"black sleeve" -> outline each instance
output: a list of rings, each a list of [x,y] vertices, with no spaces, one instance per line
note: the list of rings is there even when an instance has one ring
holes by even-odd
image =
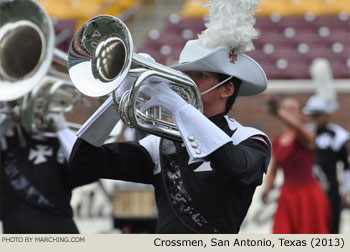
[[[246,185],[261,185],[263,175],[267,168],[270,156],[271,147],[266,145],[267,144],[259,140],[249,138],[236,145],[229,143],[226,144],[214,152],[209,157],[213,168],[219,170],[223,173],[224,177],[235,182]]]
[[[153,184],[153,172],[154,164],[149,154],[145,148],[136,142],[126,142],[106,144],[101,147],[96,147],[92,145],[80,138],[78,138],[73,147],[69,160],[69,168],[70,176],[73,186],[74,187],[90,183],[100,178],[113,179],[134,182],[149,184]]]

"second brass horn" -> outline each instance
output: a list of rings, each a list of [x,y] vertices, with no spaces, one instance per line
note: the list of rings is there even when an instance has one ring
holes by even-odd
[[[111,16],[98,16],[91,19],[81,27],[72,40],[69,51],[68,66],[71,79],[75,86],[84,94],[88,96],[95,97],[103,96],[112,93],[114,97],[114,102],[116,109],[120,112],[120,116],[126,125],[145,131],[149,133],[173,139],[180,140],[181,136],[172,118],[158,107],[152,108],[143,113],[138,109],[149,99],[138,94],[138,91],[144,80],[152,76],[157,76],[169,80],[169,86],[186,100],[190,104],[202,112],[202,105],[200,93],[198,87],[189,76],[178,71],[146,59],[138,54],[134,53],[133,42],[129,31],[126,25],[118,18]],[[130,90],[126,92],[120,100],[116,100],[116,91],[127,76],[135,76],[135,81]]]
[[[67,54],[59,50],[54,48],[55,38],[53,25],[49,16],[41,5],[31,0],[24,1],[20,0],[0,0],[0,103],[5,104],[0,110],[0,114],[3,113],[20,121],[27,132],[45,132],[50,131],[50,123],[46,116],[50,113],[65,113],[71,111],[81,99],[81,95],[71,82],[67,73],[66,65],[68,58]]]

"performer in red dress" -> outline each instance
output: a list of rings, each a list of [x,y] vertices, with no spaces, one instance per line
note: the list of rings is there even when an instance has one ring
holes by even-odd
[[[329,224],[330,212],[329,203],[318,182],[312,172],[314,156],[314,142],[315,136],[309,131],[305,127],[302,122],[299,102],[295,99],[290,97],[283,100],[278,111],[276,106],[271,106],[276,109],[271,109],[274,115],[284,123],[281,135],[274,139],[273,144],[273,156],[265,183],[265,188],[263,194],[263,201],[266,202],[267,195],[272,188],[278,167],[281,167],[284,175],[284,182],[281,188],[276,212],[274,216],[273,233],[296,233],[300,234],[311,233],[329,233]]]

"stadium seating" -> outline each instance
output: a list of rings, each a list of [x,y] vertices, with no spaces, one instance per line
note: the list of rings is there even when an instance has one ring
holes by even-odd
[[[77,28],[78,28],[93,16],[102,15],[112,15],[117,16],[135,5],[137,5],[139,0],[126,0],[120,1],[98,0],[35,0],[45,8],[48,14],[54,18],[61,20],[69,19],[73,19],[77,20]]]
[[[304,15],[307,13],[311,13],[318,16],[321,15],[337,15],[342,12],[349,13],[350,11],[350,5],[348,0],[259,0],[257,16],[271,16],[272,14],[276,14],[280,16],[285,16]],[[183,9],[182,14],[182,18],[195,17],[202,17],[208,14],[210,8],[201,8],[201,4],[209,0],[187,0]]]
[[[349,13],[350,5],[346,1],[336,0],[261,0],[259,7],[266,7],[264,11],[257,15],[256,26],[259,32],[259,37],[254,42],[255,50],[247,54],[258,61],[263,67],[269,79],[310,79],[309,66],[314,58],[321,57],[328,59],[331,64],[335,78],[350,78],[350,24]],[[184,8],[182,15],[170,15],[164,30],[158,31],[158,37],[151,34],[139,51],[147,52],[154,56],[157,61],[163,64],[174,64],[187,40],[197,38],[197,34],[205,29],[203,18],[203,7],[198,13],[194,12],[202,1],[188,1]],[[276,10],[291,7],[293,3],[293,15],[287,15],[283,11],[279,14]],[[273,10],[265,4],[279,1],[278,6]],[[321,6],[313,6],[316,2]],[[306,11],[311,9],[315,12]],[[328,7],[328,12],[324,11]]]

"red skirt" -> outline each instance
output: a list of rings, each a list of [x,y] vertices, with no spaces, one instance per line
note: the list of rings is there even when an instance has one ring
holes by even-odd
[[[274,218],[273,233],[278,234],[320,234],[329,233],[330,229],[330,206],[327,198],[320,186],[318,182],[308,184],[293,188],[287,188],[282,186],[279,199],[278,200],[278,206]]]

